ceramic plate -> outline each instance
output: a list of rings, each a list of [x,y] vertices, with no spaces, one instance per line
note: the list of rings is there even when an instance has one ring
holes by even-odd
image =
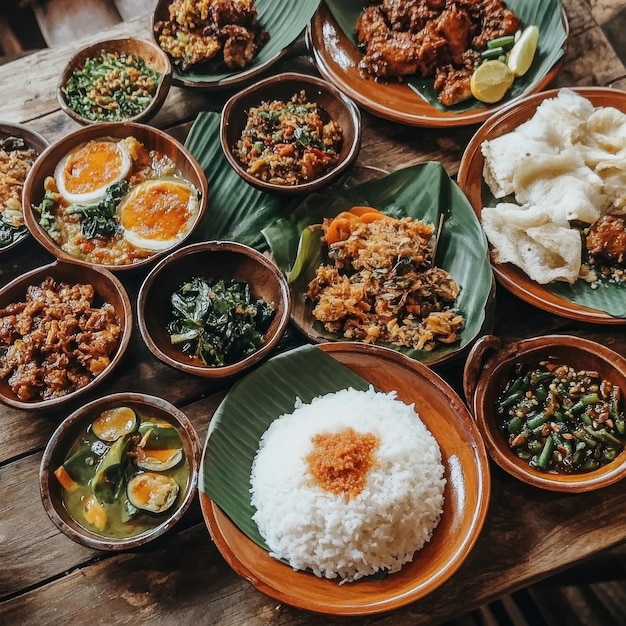
[[[606,285],[601,289],[592,289],[586,281],[579,280],[572,285],[560,283],[542,285],[531,280],[522,270],[511,264],[493,264],[496,280],[515,295],[539,308],[561,316],[585,322],[608,324],[626,324],[626,292],[619,286]],[[545,92],[532,95],[497,112],[482,125],[467,146],[461,161],[458,176],[458,183],[465,193],[479,218],[484,206],[493,206],[496,202],[482,176],[484,160],[480,147],[483,141],[497,137],[513,130],[532,116],[542,101],[556,96],[559,90],[550,90]],[[596,106],[612,106],[626,113],[626,92],[609,88],[590,87],[572,89],[590,101]]]
[[[326,344],[318,347],[304,346],[275,357],[241,380],[228,394],[212,419],[202,461],[200,485],[200,497],[203,515],[214,542],[231,567],[263,592],[279,601],[307,610],[336,615],[363,615],[389,611],[422,598],[448,580],[468,556],[481,530],[488,507],[490,478],[487,456],[475,424],[458,395],[438,376],[425,366],[388,349],[358,344]],[[250,469],[261,435],[273,420],[283,413],[292,411],[296,395],[307,403],[312,397],[351,386],[365,390],[370,383],[385,393],[396,389],[398,398],[407,403],[415,403],[415,408],[440,445],[446,476],[444,512],[430,542],[399,571],[380,580],[366,580],[340,585],[337,580],[318,578],[307,572],[297,571],[270,556],[251,517],[249,482]]]
[[[319,0],[284,0],[277,2],[270,0],[256,0],[255,5],[260,26],[269,33],[269,40],[248,66],[240,70],[225,69],[224,71],[211,71],[201,65],[183,71],[173,63],[173,85],[218,90],[238,86],[260,75],[283,57],[289,48],[304,30],[319,4]],[[152,21],[154,37],[158,44],[154,30],[155,22],[168,19],[168,8],[172,0],[159,0],[156,6]]]
[[[447,345],[441,344],[431,351],[400,349],[405,354],[430,365],[453,359],[479,335],[488,319],[487,310],[492,290],[493,277],[489,265],[486,240],[470,204],[439,162],[428,162],[398,170],[386,176],[328,195],[314,195],[307,197],[285,220],[277,220],[263,230],[277,263],[288,273],[292,292],[292,318],[295,325],[313,342],[342,341],[342,336],[327,332],[312,314],[312,302],[305,297],[309,284],[323,259],[322,251],[326,246],[320,242],[321,230],[308,228],[355,205],[368,205],[398,217],[408,216],[437,226],[442,215],[445,219],[437,248],[436,265],[448,271],[461,288],[456,306],[466,320],[459,341]]]
[[[516,81],[508,99],[490,107],[472,100],[471,104],[463,103],[455,107],[445,108],[438,104],[432,96],[432,80],[411,80],[412,87],[407,83],[378,82],[363,76],[358,66],[361,56],[356,46],[354,32],[355,17],[366,3],[361,0],[327,0],[314,15],[307,30],[307,43],[316,65],[322,76],[337,86],[370,113],[404,124],[427,127],[451,127],[481,123],[510,100],[544,89],[554,78],[562,66],[568,31],[567,17],[557,0],[509,0],[508,4],[522,19],[524,25],[537,24],[540,29],[539,47],[533,66],[528,74]]]

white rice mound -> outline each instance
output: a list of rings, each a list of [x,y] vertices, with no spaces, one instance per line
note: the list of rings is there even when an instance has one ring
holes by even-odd
[[[430,540],[443,512],[445,478],[440,449],[435,439],[420,419],[414,408],[397,399],[395,392],[381,393],[371,388],[366,392],[350,388],[315,398],[309,405],[297,400],[295,410],[274,420],[262,437],[251,471],[251,503],[257,510],[253,517],[273,556],[287,562],[296,570],[310,570],[318,576],[330,579],[340,577],[342,582],[351,582],[383,570],[395,572]],[[331,493],[315,483],[305,460],[313,448],[312,439],[317,434],[341,431],[351,427],[359,433],[373,433],[380,441],[374,453],[375,462],[368,474],[364,489],[352,498]]]

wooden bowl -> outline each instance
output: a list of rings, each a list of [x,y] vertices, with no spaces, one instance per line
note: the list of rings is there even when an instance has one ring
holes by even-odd
[[[206,209],[208,193],[208,185],[205,174],[197,161],[181,143],[163,131],[148,125],[131,122],[126,123],[102,123],[85,126],[67,135],[47,148],[40,156],[31,170],[24,187],[23,200],[26,224],[36,240],[50,253],[60,259],[88,265],[92,265],[89,261],[73,256],[59,246],[39,223],[38,216],[32,207],[40,204],[44,196],[44,183],[47,177],[52,176],[59,161],[74,148],[90,140],[107,137],[121,139],[133,136],[149,150],[162,153],[170,157],[181,172],[183,177],[198,189],[199,207],[190,229],[180,241],[174,245],[179,245],[187,239],[201,220]],[[98,265],[114,272],[132,269],[149,264],[169,253],[170,249],[157,251],[143,259],[122,265],[104,263]]]
[[[119,321],[122,331],[118,346],[105,369],[84,386],[63,396],[44,400],[40,399],[26,400],[20,399],[10,386],[7,379],[0,380],[0,401],[10,406],[25,410],[51,410],[69,402],[93,389],[111,375],[121,360],[130,340],[132,325],[132,312],[129,298],[121,282],[111,273],[101,268],[87,267],[74,263],[57,261],[51,264],[34,269],[14,279],[0,290],[0,310],[5,310],[10,303],[24,302],[28,287],[38,285],[48,277],[71,284],[89,284],[93,286],[97,295],[95,300],[96,306],[107,302],[113,306]]]
[[[269,355],[281,339],[289,320],[291,301],[286,277],[274,263],[255,249],[236,242],[208,241],[181,248],[158,263],[150,272],[140,288],[138,299],[138,322],[141,334],[149,350],[160,360],[173,367],[193,375],[212,379],[229,377],[241,373]],[[249,282],[254,297],[274,304],[275,314],[261,347],[254,353],[235,363],[222,366],[206,366],[199,357],[184,354],[180,348],[172,345],[166,329],[171,315],[171,296],[183,283],[196,276],[216,280],[223,279]]]
[[[482,143],[510,132],[531,118],[544,100],[556,97],[558,88],[526,97],[503,108],[488,119],[476,132],[466,147],[461,160],[457,179],[460,186],[468,198],[479,218],[483,208],[491,199],[491,194],[483,178],[484,157],[481,151]],[[611,324],[624,324],[626,320],[621,317],[612,316],[602,310],[590,308],[571,301],[551,291],[546,286],[532,281],[524,271],[509,263],[504,264],[492,263],[494,274],[497,281],[510,292],[525,301],[541,309],[557,315],[584,322]],[[587,99],[596,107],[614,107],[626,113],[626,92],[611,88],[595,87],[576,87],[571,90]]]
[[[488,457],[476,425],[462,400],[446,382],[425,365],[389,349],[371,345],[347,342],[340,344],[321,344],[312,349],[323,351],[383,392],[396,391],[398,399],[408,404],[414,403],[420,418],[438,442],[445,471],[444,511],[430,541],[399,571],[379,580],[360,580],[354,583],[339,584],[338,579],[318,578],[310,572],[298,571],[276,559],[240,530],[218,505],[200,490],[200,499],[203,515],[215,544],[231,567],[261,591],[279,601],[305,610],[334,615],[369,615],[393,610],[421,599],[447,581],[458,569],[469,555],[482,529],[489,503],[490,481]],[[293,380],[276,380],[277,394],[298,394],[298,385],[308,385],[299,368],[294,368]],[[250,402],[233,394],[231,419],[238,419],[241,425],[256,419],[237,411],[234,405],[244,408]],[[325,373],[313,374],[316,390]],[[272,364],[271,360],[252,373],[251,377]],[[281,361],[288,365],[288,352],[280,355]],[[233,454],[241,444],[233,440]],[[228,419],[228,413],[221,413],[221,420]]]
[[[156,44],[150,41],[132,37],[118,39],[104,40],[81,49],[69,60],[63,71],[56,91],[58,101],[63,111],[73,119],[83,125],[94,124],[104,121],[120,121],[137,122],[150,120],[161,108],[168,94],[172,79],[172,69],[169,58]],[[134,115],[111,119],[99,120],[84,116],[73,108],[65,92],[65,87],[74,72],[83,68],[86,60],[97,58],[102,52],[125,54],[143,59],[147,67],[151,68],[159,72],[159,77],[156,89],[148,105],[140,112]]]
[[[164,534],[176,524],[188,509],[196,494],[201,448],[197,433],[184,413],[163,399],[145,394],[128,392],[109,395],[92,401],[71,414],[59,425],[46,446],[41,463],[39,475],[41,497],[44,508],[52,521],[63,533],[76,542],[97,550],[119,551],[139,547]],[[142,417],[164,420],[174,426],[181,436],[184,454],[189,466],[189,471],[173,506],[169,512],[164,513],[158,524],[149,529],[132,536],[112,538],[100,534],[83,526],[70,514],[63,501],[63,490],[54,473],[65,461],[72,445],[102,411],[118,406],[127,406],[133,409]]]
[[[536,487],[557,492],[584,492],[610,485],[626,477],[626,452],[622,452],[615,460],[593,471],[582,473],[568,474],[536,470],[510,450],[505,437],[499,427],[496,412],[496,404],[508,381],[512,378],[515,363],[522,361],[532,366],[542,360],[551,357],[578,370],[593,370],[622,389],[626,389],[626,358],[605,346],[590,340],[568,335],[551,335],[516,341],[505,345],[494,335],[485,335],[478,340],[468,355],[464,371],[464,393],[472,410],[490,456],[501,468],[520,480]]]
[[[220,131],[220,138],[225,155],[233,168],[246,182],[262,190],[286,194],[302,194],[318,191],[328,185],[349,169],[359,155],[361,140],[361,117],[357,106],[336,88],[321,79],[299,73],[284,73],[264,79],[232,96],[226,103],[222,111]],[[249,173],[234,153],[234,149],[246,125],[249,110],[265,101],[269,102],[276,100],[287,102],[303,89],[308,101],[317,103],[342,130],[343,139],[338,161],[333,167],[320,177],[306,182],[293,185],[282,185],[264,181]]]
[[[3,122],[0,121],[0,141],[10,137],[18,137],[23,139],[29,147],[35,151],[37,155],[41,154],[49,144],[48,140],[43,136],[37,132],[22,124]],[[23,232],[14,238],[12,242],[5,246],[0,246],[0,255],[14,249],[17,245],[28,237],[28,230],[24,230]]]

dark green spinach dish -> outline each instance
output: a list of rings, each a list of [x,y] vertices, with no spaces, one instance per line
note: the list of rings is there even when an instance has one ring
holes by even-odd
[[[250,284],[244,281],[207,280],[200,277],[195,277],[185,283],[171,296],[172,318],[168,325],[167,330],[171,343],[179,346],[184,353],[199,358],[206,366],[222,366],[232,364],[252,354],[261,347],[264,337],[276,312],[273,304],[254,298]]]
[[[598,372],[589,370],[578,371],[568,365],[549,361],[541,361],[535,368],[519,362],[514,365],[514,373],[498,400],[497,411],[500,426],[507,439],[509,447],[532,467],[542,471],[562,473],[581,473],[591,471],[611,462],[623,451],[626,429],[620,388],[600,376]]]

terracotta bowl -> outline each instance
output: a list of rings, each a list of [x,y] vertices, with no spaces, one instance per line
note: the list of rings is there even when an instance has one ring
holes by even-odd
[[[263,190],[286,194],[302,194],[318,191],[328,185],[349,169],[358,156],[361,142],[361,117],[357,106],[336,88],[318,78],[298,73],[283,73],[260,81],[232,96],[226,103],[222,111],[220,137],[224,152],[233,169],[248,183]],[[234,149],[246,125],[249,109],[266,101],[278,100],[286,102],[303,89],[308,101],[317,103],[343,131],[343,139],[338,161],[331,169],[317,179],[294,185],[283,185],[263,181],[249,173],[234,153]]]
[[[132,549],[143,545],[167,532],[178,522],[187,510],[196,494],[201,447],[196,431],[184,413],[168,402],[160,398],[140,393],[117,393],[94,400],[74,412],[63,421],[52,436],[44,452],[39,472],[40,490],[43,505],[52,522],[67,536],[78,543],[94,549],[111,551]],[[188,471],[182,471],[178,496],[171,509],[153,518],[158,521],[155,525],[132,536],[109,537],[83,526],[68,510],[64,503],[63,488],[54,473],[67,459],[73,444],[85,433],[96,417],[106,410],[119,406],[131,407],[141,420],[156,419],[167,422],[177,429],[183,444],[182,448]]]
[[[26,142],[27,146],[35,151],[38,155],[45,150],[49,143],[47,139],[37,132],[24,125],[20,124],[4,122],[0,122],[0,141],[10,137],[16,137],[21,138]],[[23,232],[14,238],[12,242],[5,246],[0,246],[0,255],[14,249],[17,245],[28,237],[28,230],[24,230]]]
[[[140,113],[113,121],[127,121],[136,122],[149,120],[160,110],[168,94],[172,78],[172,69],[169,58],[154,42],[132,37],[118,39],[104,40],[81,49],[69,60],[62,73],[57,89],[57,99],[64,112],[77,122],[84,125],[97,123],[111,120],[99,120],[84,116],[73,108],[65,92],[65,88],[74,71],[83,69],[86,60],[97,58],[102,52],[132,55],[145,61],[146,66],[159,72],[159,78],[155,92],[148,105]]]
[[[52,176],[59,161],[74,148],[90,140],[107,137],[120,139],[132,136],[142,143],[147,149],[162,153],[170,157],[186,179],[197,188],[199,199],[199,207],[190,229],[176,245],[183,243],[191,234],[202,218],[206,209],[208,193],[208,184],[202,168],[188,150],[178,141],[163,131],[148,125],[130,122],[125,123],[103,123],[86,126],[67,135],[50,146],[41,154],[31,170],[24,186],[23,201],[26,224],[36,240],[50,253],[60,259],[90,265],[89,261],[73,256],[59,246],[39,223],[38,216],[32,207],[40,204],[44,196],[44,184],[47,177]],[[171,248],[165,250],[157,251],[145,258],[121,265],[103,263],[97,265],[114,272],[132,269],[149,264],[171,252]]]
[[[289,320],[291,301],[286,277],[272,261],[251,247],[235,242],[210,241],[191,245],[178,250],[159,262],[147,276],[140,289],[138,299],[138,322],[141,334],[149,350],[160,360],[173,367],[193,375],[212,379],[229,377],[241,373],[269,355],[281,340]],[[262,346],[254,353],[235,363],[222,366],[206,366],[199,357],[184,354],[181,349],[171,344],[166,328],[170,318],[170,297],[184,282],[196,276],[216,280],[223,279],[249,282],[254,297],[274,304],[275,314],[270,326],[265,334]]]
[[[51,410],[69,402],[93,389],[111,375],[121,360],[130,340],[132,325],[132,312],[129,298],[121,282],[112,273],[100,268],[86,267],[73,263],[57,261],[51,264],[34,269],[15,279],[0,289],[0,310],[4,310],[10,303],[24,302],[28,287],[38,285],[48,277],[71,284],[91,284],[96,291],[95,305],[106,303],[113,305],[121,326],[122,332],[118,346],[105,369],[87,384],[63,396],[44,400],[40,399],[26,400],[20,399],[10,386],[7,379],[0,380],[0,401],[10,406],[26,410]]]
[[[468,198],[479,218],[483,208],[493,199],[483,177],[484,158],[480,147],[484,141],[493,139],[514,130],[533,116],[538,106],[546,99],[557,97],[558,88],[526,97],[501,109],[489,118],[476,132],[466,147],[461,160],[457,179],[459,185]],[[625,324],[624,318],[612,316],[602,310],[585,307],[562,297],[530,279],[523,271],[512,264],[493,264],[494,275],[500,284],[518,297],[543,310],[565,317],[585,322],[611,324]],[[581,96],[586,98],[596,107],[614,107],[626,113],[626,92],[611,88],[593,87],[578,87],[571,89]]]
[[[386,348],[365,344],[347,342],[322,344],[312,349],[323,351],[383,392],[395,391],[399,400],[414,406],[421,419],[436,439],[441,450],[446,479],[443,514],[430,542],[415,554],[412,561],[382,580],[360,580],[355,583],[339,584],[338,579],[319,578],[308,572],[295,570],[275,558],[238,528],[227,514],[206,494],[200,490],[200,501],[204,518],[215,544],[231,567],[261,591],[279,601],[305,610],[332,615],[365,615],[386,612],[417,601],[439,587],[455,573],[469,555],[482,529],[489,503],[490,481],[488,457],[476,425],[462,400],[446,382],[425,365]],[[238,399],[235,388],[232,393],[233,411],[221,413],[221,420],[238,419],[243,428],[256,419],[236,410]],[[277,393],[289,394],[308,382],[297,382],[299,371],[294,369],[293,380],[277,380]],[[271,360],[252,372],[251,376],[272,365]],[[289,352],[279,355],[286,365],[290,356]],[[243,444],[233,441],[233,454]],[[320,382],[317,378],[314,384],[317,391]]]
[[[553,491],[568,492],[582,492],[597,489],[614,483],[626,477],[626,452],[622,452],[614,461],[593,471],[569,474],[542,471],[534,468],[511,451],[504,435],[499,428],[496,412],[497,400],[512,376],[515,363],[522,361],[531,367],[550,356],[578,370],[596,370],[602,378],[610,381],[622,389],[626,389],[626,358],[605,346],[590,340],[568,335],[551,335],[516,341],[505,345],[495,336],[487,335],[480,338],[470,352],[464,370],[464,391],[490,455],[499,466],[516,478],[533,486]]]

